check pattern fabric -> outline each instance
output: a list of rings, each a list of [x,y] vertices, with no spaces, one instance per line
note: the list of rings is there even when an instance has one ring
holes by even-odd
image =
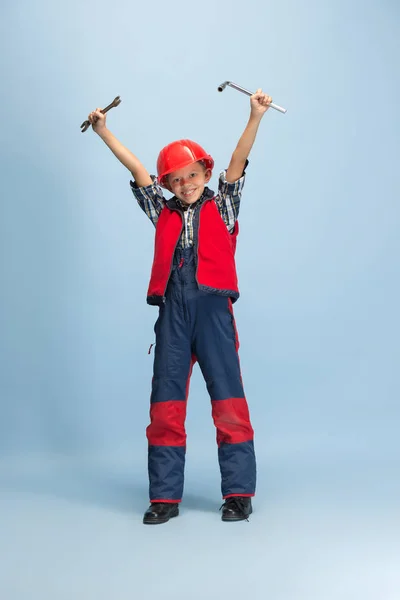
[[[226,171],[222,171],[219,176],[218,189],[218,193],[214,199],[223,220],[229,232],[232,232],[239,213],[240,203],[243,188],[245,180],[245,173],[236,181],[232,183],[226,181]],[[155,176],[152,176],[153,183],[149,186],[139,187],[134,182],[130,182],[132,192],[136,199],[139,205],[154,225],[156,226],[161,212],[165,205],[166,199],[164,198],[163,191]],[[193,246],[193,229],[194,217],[207,195],[203,194],[197,202],[187,207],[177,199],[183,210],[184,220],[184,226],[181,237],[179,241],[179,247],[184,248]]]

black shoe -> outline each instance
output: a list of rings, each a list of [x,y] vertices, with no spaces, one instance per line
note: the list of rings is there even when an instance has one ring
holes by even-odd
[[[234,496],[226,499],[224,504],[221,506],[220,511],[222,508],[222,521],[235,521],[248,520],[249,515],[252,513],[252,508],[251,497],[238,496]]]
[[[144,515],[143,522],[145,524],[159,524],[166,523],[170,518],[175,517],[179,515],[179,510],[178,503],[170,503],[160,502],[158,503],[152,503]]]

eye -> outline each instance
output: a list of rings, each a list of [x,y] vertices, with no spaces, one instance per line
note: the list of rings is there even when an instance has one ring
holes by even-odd
[[[192,178],[197,176],[197,174],[198,173],[194,172],[190,174],[191,179]]]

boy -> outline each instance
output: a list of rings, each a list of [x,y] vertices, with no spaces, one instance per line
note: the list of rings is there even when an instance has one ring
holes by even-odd
[[[147,428],[150,505],[142,521],[147,524],[165,523],[172,517],[178,516],[183,490],[186,443],[185,420],[190,377],[194,363],[198,360],[211,399],[213,420],[216,428],[223,503],[222,521],[237,521],[247,519],[252,512],[251,498],[255,495],[256,467],[252,428],[242,382],[238,353],[239,345],[232,307],[239,295],[234,254],[238,230],[237,217],[249,154],[255,140],[259,125],[273,98],[258,90],[250,99],[251,110],[249,120],[233,154],[227,170],[220,174],[218,195],[207,188],[215,161],[201,146],[189,140],[173,142],[161,150],[157,163],[158,178],[151,176],[135,155],[122,145],[106,127],[106,117],[97,108],[88,117],[95,131],[132,175],[131,188],[140,206],[156,227],[154,258],[147,296],[148,304],[159,306],[159,315],[155,325],[156,341],[151,396],[150,423]],[[173,198],[165,201],[161,187],[173,193]]]

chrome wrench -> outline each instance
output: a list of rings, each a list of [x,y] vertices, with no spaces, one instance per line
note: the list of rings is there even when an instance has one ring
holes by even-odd
[[[219,92],[222,92],[228,86],[229,86],[249,96],[253,96],[253,92],[250,91],[246,89],[241,86],[230,81],[226,81],[221,84],[217,88]],[[270,107],[282,113],[286,113],[287,111],[288,110],[274,103],[270,103]]]

